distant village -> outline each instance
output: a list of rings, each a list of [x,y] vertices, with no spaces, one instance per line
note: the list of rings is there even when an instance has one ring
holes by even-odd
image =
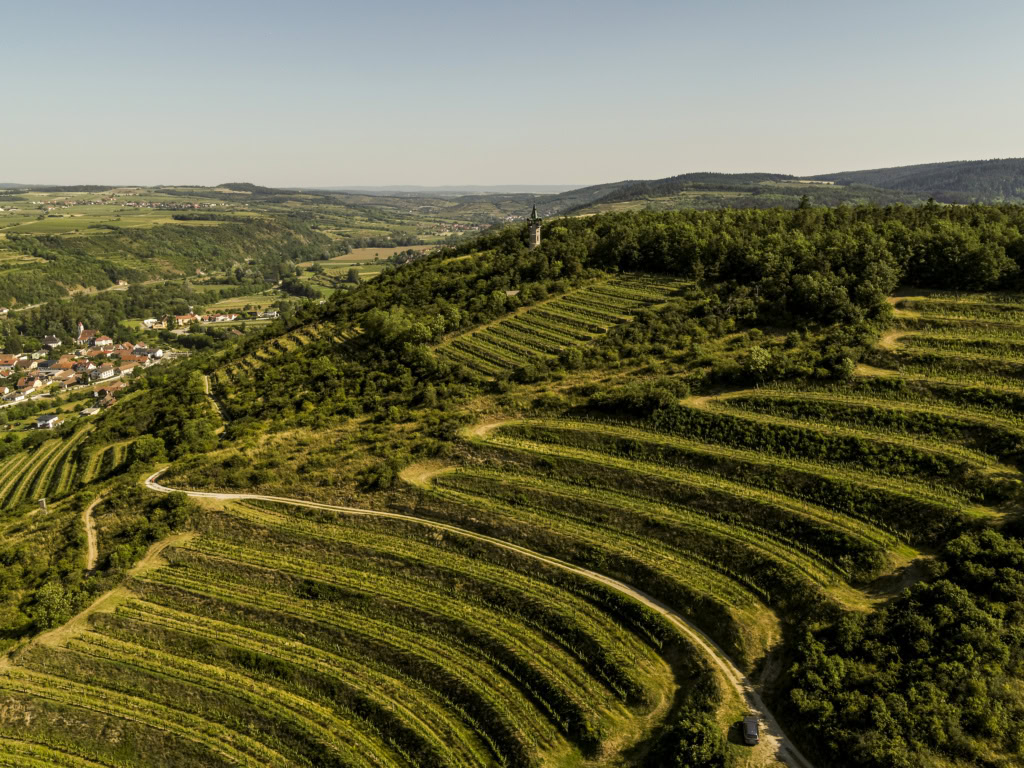
[[[52,335],[43,338],[43,348],[35,352],[20,354],[0,354],[0,393],[4,404],[13,404],[37,397],[46,392],[60,392],[79,387],[95,386],[96,406],[83,411],[83,415],[94,415],[99,408],[114,404],[119,391],[125,386],[123,379],[164,359],[165,350],[131,342],[115,343],[113,339],[79,323],[77,337],[71,348],[65,350],[62,340]],[[37,428],[52,428],[60,423],[56,418],[40,417],[37,421]]]

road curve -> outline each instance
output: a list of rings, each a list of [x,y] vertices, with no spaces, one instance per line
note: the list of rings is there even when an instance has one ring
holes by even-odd
[[[447,524],[404,514],[333,505],[294,498],[245,493],[229,493],[180,490],[190,497],[230,501],[264,501],[339,512],[351,515],[396,519],[446,531],[477,540],[529,557],[606,586],[640,602],[663,616],[684,635],[707,654],[750,710],[757,713],[760,719],[762,743],[774,746],[774,757],[791,768],[814,768],[813,764],[806,758],[785,734],[750,681],[717,644],[686,618],[668,606],[640,590],[625,583],[604,575],[502,540]],[[167,493],[180,491],[158,483],[158,479],[167,469],[160,469],[145,480],[145,486],[154,492]]]

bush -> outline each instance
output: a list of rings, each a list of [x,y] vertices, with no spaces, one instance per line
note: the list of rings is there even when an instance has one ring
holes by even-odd
[[[658,740],[644,761],[645,768],[725,768],[726,764],[725,739],[710,715],[686,710],[679,715],[677,720]]]

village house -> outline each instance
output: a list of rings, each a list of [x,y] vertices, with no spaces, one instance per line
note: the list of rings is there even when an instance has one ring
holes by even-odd
[[[174,324],[177,326],[185,326],[195,322],[199,322],[200,318],[198,315],[190,313],[185,315],[174,315]]]
[[[83,417],[87,417],[96,415],[100,412],[100,408],[96,407],[89,407],[80,411],[79,415]]]
[[[111,396],[125,388],[125,384],[122,382],[112,382],[112,383],[100,386],[94,388],[93,393],[94,397],[101,399]]]
[[[210,314],[202,316],[201,321],[204,323],[210,323],[231,322],[240,318],[237,314],[229,313],[220,313],[216,314]]]
[[[269,309],[258,313],[258,318],[271,319],[276,319],[280,317],[278,310],[273,309]]]
[[[22,377],[18,379],[16,386],[19,390],[30,392],[42,387],[45,383],[40,378],[33,376],[31,377]]]
[[[92,370],[96,369],[96,365],[92,362],[87,360],[74,363],[73,370],[78,373],[87,373]]]
[[[41,373],[54,375],[63,371],[67,371],[72,369],[74,364],[69,359],[59,359],[57,360],[46,360],[38,365],[37,370]]]
[[[52,350],[57,348],[61,346],[62,342],[59,338],[53,335],[48,335],[43,337],[43,344],[47,347]]]
[[[133,351],[125,350],[119,350],[112,353],[107,357],[116,358],[124,362],[131,362],[141,364],[148,364],[150,359],[146,356],[137,354]]]
[[[22,391],[16,391],[9,392],[9,393],[3,396],[3,400],[9,402],[23,402],[26,398],[26,393]]]
[[[59,385],[61,389],[65,389],[77,383],[78,375],[74,370],[65,370],[58,373],[53,376],[53,381]]]
[[[39,415],[36,419],[36,429],[52,429],[60,425],[62,422],[58,415],[54,414],[49,414],[45,415]]]
[[[96,347],[105,348],[113,346],[114,342],[110,337],[103,335],[94,338],[92,344]]]
[[[36,369],[39,364],[38,360],[27,358],[20,358],[15,364],[14,369],[21,372],[30,371]]]
[[[18,361],[19,357],[13,354],[0,354],[0,370],[5,371],[9,371],[13,369]]]
[[[115,375],[115,371],[114,366],[109,363],[105,363],[89,373],[90,378],[95,381],[108,379]]]
[[[162,358],[164,354],[164,350],[157,348],[150,348],[144,345],[136,345],[133,349],[136,355],[158,360]]]

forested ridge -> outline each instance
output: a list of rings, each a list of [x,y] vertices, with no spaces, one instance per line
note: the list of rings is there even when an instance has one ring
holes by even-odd
[[[339,349],[327,336],[279,357],[274,365],[239,383],[243,390],[227,404],[236,420],[291,411],[308,401],[321,418],[337,409],[407,407],[428,385],[461,391],[468,373],[437,357],[431,347],[446,337],[563,293],[605,271],[664,273],[695,281],[696,296],[654,314],[646,312],[587,353],[596,365],[604,353],[642,355],[667,345],[688,344],[694,333],[720,335],[734,328],[764,326],[793,329],[799,337],[737,360],[719,359],[703,371],[708,383],[755,381],[794,375],[839,376],[847,373],[891,314],[886,298],[901,284],[967,289],[1018,287],[1024,262],[1024,212],[1015,206],[950,208],[937,205],[758,211],[627,213],[555,220],[545,225],[543,247],[528,252],[520,229],[507,229],[384,273],[378,279],[295,317],[294,327],[315,318],[344,330],[358,327],[362,333]],[[513,373],[519,380],[543,379],[546,371],[535,366]],[[259,336],[242,341],[237,354],[246,354],[262,345]],[[579,364],[569,359],[553,364],[556,369]]]
[[[926,196],[944,202],[955,203],[1017,201],[1024,199],[1024,159],[1018,158],[946,162],[825,174],[814,178],[834,181],[840,184],[862,184]]]

